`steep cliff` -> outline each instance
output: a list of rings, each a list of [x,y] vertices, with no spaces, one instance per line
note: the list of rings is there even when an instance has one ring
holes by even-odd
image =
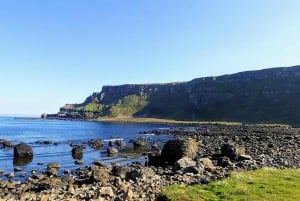
[[[168,118],[186,120],[219,120],[249,122],[282,123],[296,124],[300,125],[300,66],[295,66],[286,68],[275,68],[256,71],[242,72],[237,74],[200,78],[187,82],[160,84],[142,84],[136,85],[104,86],[101,92],[94,93],[90,96],[81,104],[68,104],[61,108],[57,115],[48,115],[49,118],[68,118],[91,119],[99,117],[118,117],[122,116],[147,117]]]

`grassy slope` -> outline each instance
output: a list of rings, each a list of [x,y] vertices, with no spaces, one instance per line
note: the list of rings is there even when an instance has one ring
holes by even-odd
[[[178,186],[170,186],[161,193],[171,201],[206,201],[229,200],[234,201],[241,200],[250,201],[254,200],[259,201],[299,201],[300,197],[300,169],[285,169],[281,170],[277,169],[260,169],[260,170],[245,172],[234,173],[228,178],[218,181],[213,182],[208,185],[195,185],[186,187]]]

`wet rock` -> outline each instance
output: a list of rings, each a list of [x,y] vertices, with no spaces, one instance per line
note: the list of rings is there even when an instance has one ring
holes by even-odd
[[[11,179],[15,177],[13,176],[15,176],[13,172],[11,172],[6,175],[8,179]]]
[[[25,143],[21,143],[17,145],[14,148],[14,156],[17,157],[24,157],[33,156],[33,150],[30,146]]]
[[[92,140],[88,142],[90,143],[92,148],[95,149],[99,149],[103,147],[103,141],[98,139],[96,140]]]
[[[139,139],[134,140],[133,145],[139,147],[139,146],[142,147],[147,146],[147,142],[146,139],[145,139],[141,137],[137,138]]]
[[[2,139],[0,139],[0,144],[2,144],[3,148],[10,148],[14,147],[14,144],[12,142]]]
[[[13,164],[19,166],[23,166],[28,164],[32,162],[33,158],[33,155],[28,155],[30,156],[14,156],[13,160]]]
[[[117,146],[120,147],[125,147],[126,146],[126,142],[123,140],[117,140],[116,143]]]
[[[100,167],[104,167],[105,165],[103,161],[97,160],[98,161],[94,161],[94,164]]]
[[[173,164],[178,160],[183,157],[186,156],[192,159],[193,159],[196,157],[198,150],[198,144],[194,139],[190,138],[186,139],[177,139],[169,140],[164,146],[162,150],[161,155],[162,160],[163,160],[171,164]]]
[[[107,155],[112,156],[110,155],[115,155],[119,152],[118,151],[117,149],[113,147],[109,147],[108,149],[107,147]]]
[[[85,146],[82,146],[77,145],[73,146],[71,153],[72,151],[72,157],[75,159],[82,159],[83,157],[83,151],[85,148]]]
[[[75,163],[76,165],[80,165],[84,163],[83,160],[76,160]]]

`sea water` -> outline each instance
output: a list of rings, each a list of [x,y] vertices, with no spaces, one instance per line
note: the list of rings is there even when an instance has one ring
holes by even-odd
[[[14,168],[18,167],[28,174],[34,169],[38,171],[42,171],[46,169],[49,162],[60,162],[62,171],[66,169],[72,170],[92,164],[95,160],[100,160],[107,164],[117,162],[123,165],[129,164],[133,162],[142,162],[146,160],[145,156],[141,155],[144,150],[137,150],[133,149],[133,145],[128,142],[139,137],[144,137],[149,143],[149,147],[152,142],[157,142],[161,147],[171,136],[165,135],[143,135],[142,132],[157,129],[167,129],[169,125],[161,124],[121,123],[98,122],[76,121],[72,121],[50,120],[7,117],[0,117],[0,138],[14,143],[15,145],[21,142],[25,142],[32,147],[34,154],[33,159],[21,165],[13,163],[14,153],[13,148],[3,148],[0,144],[0,170],[4,170],[2,177],[7,173],[14,171]],[[127,148],[119,148],[119,153],[115,156],[108,156],[106,153],[109,141],[114,139],[123,140],[127,143]],[[71,152],[72,148],[69,144],[86,145],[86,149],[83,150],[83,164],[77,166]],[[93,149],[85,144],[92,139],[100,139],[104,141],[104,146],[98,150]],[[44,143],[46,141],[51,142],[50,144]]]

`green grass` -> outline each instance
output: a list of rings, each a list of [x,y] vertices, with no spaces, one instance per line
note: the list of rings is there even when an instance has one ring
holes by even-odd
[[[300,201],[300,169],[261,169],[255,171],[232,173],[230,177],[222,180],[213,182],[207,185],[194,185],[186,187],[174,185],[169,187],[162,192],[162,195],[164,195],[171,201],[226,201],[224,200],[236,201]]]

